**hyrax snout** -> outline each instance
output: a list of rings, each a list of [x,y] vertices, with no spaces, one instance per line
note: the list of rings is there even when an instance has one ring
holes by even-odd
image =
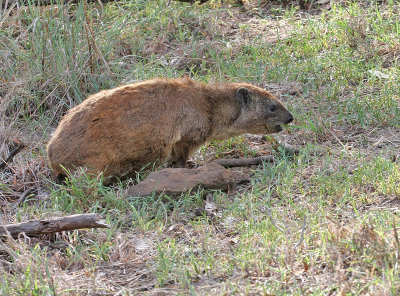
[[[283,124],[287,124],[293,121],[293,116],[273,95],[261,88],[245,83],[202,84],[187,78],[179,79],[156,79],[118,87],[114,89],[102,91],[91,96],[82,103],[68,111],[61,121],[47,147],[49,161],[59,180],[65,176],[65,169],[73,170],[78,167],[86,167],[89,173],[104,173],[105,178],[123,178],[131,176],[144,167],[168,162],[177,167],[185,167],[188,157],[207,141],[225,139],[245,133],[260,134],[281,132]]]

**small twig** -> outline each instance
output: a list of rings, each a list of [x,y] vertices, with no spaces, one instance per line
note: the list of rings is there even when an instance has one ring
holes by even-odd
[[[242,178],[236,181],[235,182],[236,185],[247,184],[245,183],[250,183],[252,179],[249,177],[245,177],[247,178]]]
[[[193,4],[197,2],[199,2],[200,5],[205,3],[210,0],[176,0],[174,1],[183,2],[187,2]],[[167,5],[169,5],[171,1],[166,2],[169,4]]]
[[[28,188],[27,190],[23,192],[19,199],[15,202],[14,207],[14,208],[18,208],[20,204],[24,202],[29,195],[33,192],[33,189],[32,188]]]
[[[89,35],[91,35],[90,24],[91,24],[91,20],[89,20],[89,14],[87,8],[87,4],[86,0],[82,2],[84,3],[83,4],[85,17],[86,22],[84,28],[85,26],[86,40],[87,38],[89,56],[90,58],[89,62],[91,74],[95,73],[94,72],[94,69],[95,59],[92,46],[93,39],[91,40]]]
[[[304,217],[302,229],[301,234],[300,240],[294,245],[294,249],[295,249],[302,243],[304,239],[304,235],[306,227],[307,216],[305,215]]]
[[[264,162],[273,162],[274,158],[271,156],[262,156],[260,157],[246,158],[242,158],[222,159],[218,159],[214,161],[216,163],[222,166],[227,168],[230,167],[239,167],[257,165],[261,164]]]
[[[8,156],[7,156],[5,160],[1,160],[2,162],[0,164],[0,170],[5,168],[8,164],[8,163],[12,162],[13,158],[24,148],[25,148],[25,144],[24,144],[21,142],[16,143],[18,144],[16,148],[12,150]]]
[[[289,144],[285,142],[278,142],[273,136],[265,135],[264,134],[264,138],[269,142],[270,142],[273,148],[273,149],[278,150],[279,147],[283,148],[287,153],[291,154],[295,154],[295,155],[299,154],[300,150],[292,145]]]
[[[296,147],[292,145],[285,142],[280,142],[279,145],[281,147],[287,152],[290,154],[298,155],[300,151],[299,148]]]

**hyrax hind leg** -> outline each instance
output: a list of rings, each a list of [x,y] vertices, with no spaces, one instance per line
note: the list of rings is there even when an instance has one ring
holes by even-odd
[[[108,165],[104,172],[104,176],[103,183],[106,185],[110,185],[119,181],[121,181],[131,177],[135,177],[136,171],[139,169],[135,169],[135,167],[133,163],[129,160],[126,160],[121,162],[115,163]]]

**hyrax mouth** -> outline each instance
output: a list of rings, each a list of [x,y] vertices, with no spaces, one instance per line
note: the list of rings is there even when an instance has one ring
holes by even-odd
[[[266,124],[266,129],[268,134],[281,132],[283,129],[284,128],[280,125],[276,125],[272,127],[270,127],[267,125]]]

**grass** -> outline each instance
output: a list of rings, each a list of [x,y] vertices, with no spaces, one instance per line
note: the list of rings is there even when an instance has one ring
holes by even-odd
[[[332,8],[301,11],[296,5],[284,6],[278,1],[247,1],[244,8],[236,7],[229,1],[221,6],[217,0],[201,5],[162,1],[123,1],[102,4],[82,2],[41,7],[31,4],[2,11],[0,19],[0,152],[3,159],[12,149],[14,140],[18,138],[29,145],[0,175],[1,224],[95,211],[104,215],[112,228],[105,230],[84,230],[32,238],[23,237],[0,242],[0,295],[282,295],[398,295],[400,290],[398,258],[400,249],[399,230],[400,166],[399,162],[400,116],[399,68],[400,4],[390,0],[380,4],[373,1],[332,1]],[[245,136],[206,144],[192,160],[198,165],[220,157],[244,157],[274,153],[277,161],[252,168],[252,182],[229,192],[188,192],[176,200],[166,196],[141,198],[125,196],[128,186],[146,176],[145,172],[138,174],[137,179],[109,187],[102,186],[101,179],[91,179],[82,171],[71,174],[66,185],[58,186],[52,182],[45,158],[45,145],[60,118],[69,108],[78,104],[89,94],[121,84],[160,76],[177,77],[187,74],[200,81],[246,81],[266,88],[278,94],[295,116],[295,126],[275,137],[301,148],[300,154],[293,157],[274,151],[269,142]],[[210,194],[218,209],[211,215],[199,215],[195,209],[204,206],[204,197]],[[35,192],[17,208],[13,207],[14,201],[29,187]]]

